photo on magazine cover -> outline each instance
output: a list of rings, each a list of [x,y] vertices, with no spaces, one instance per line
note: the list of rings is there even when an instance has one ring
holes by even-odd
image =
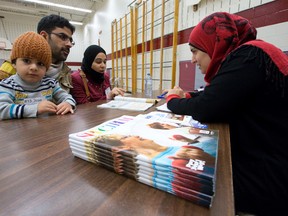
[[[152,113],[148,119],[146,115],[140,115],[136,117],[128,116],[123,116],[119,118],[113,119],[90,129],[69,135],[69,144],[74,155],[91,162],[95,163],[115,172],[129,177],[143,183],[178,196],[198,203],[204,206],[210,206],[215,192],[218,143],[218,131],[195,128],[189,125],[189,121],[184,117],[175,117],[167,116],[163,118],[157,113]]]

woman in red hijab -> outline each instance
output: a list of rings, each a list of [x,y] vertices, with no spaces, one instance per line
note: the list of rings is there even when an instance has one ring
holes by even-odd
[[[288,140],[287,136],[288,126],[288,58],[282,51],[273,45],[256,38],[257,32],[248,20],[242,17],[224,12],[212,14],[202,20],[192,31],[189,38],[190,49],[193,55],[192,60],[200,69],[207,84],[204,91],[196,93],[185,93],[178,87],[169,90],[166,96],[167,106],[173,113],[189,115],[201,122],[228,122],[230,129],[230,135],[232,154],[233,182],[234,188],[236,212],[246,212],[258,215],[284,215],[287,211],[286,202],[288,198]]]

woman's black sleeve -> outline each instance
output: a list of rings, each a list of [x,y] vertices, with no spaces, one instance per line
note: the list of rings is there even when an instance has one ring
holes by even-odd
[[[264,80],[264,76],[259,68],[259,60],[255,59],[249,60],[247,62],[247,55],[249,55],[249,49],[241,49],[228,60],[230,61],[225,60],[222,65],[217,74],[208,86],[206,86],[203,92],[196,97],[193,97],[188,99],[182,98],[183,99],[177,98],[171,99],[167,104],[168,108],[175,114],[190,115],[195,119],[201,122],[206,122],[225,121],[230,117],[239,109],[251,101],[257,94]]]

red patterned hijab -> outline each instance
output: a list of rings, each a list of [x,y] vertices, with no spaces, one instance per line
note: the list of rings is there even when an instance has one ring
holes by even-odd
[[[248,20],[242,17],[224,12],[218,12],[210,15],[203,19],[192,31],[189,38],[189,44],[208,54],[211,60],[204,78],[207,83],[210,83],[212,78],[214,77],[218,70],[222,61],[224,60],[229,53],[243,44],[256,46],[260,48],[269,55],[272,60],[277,66],[278,68],[285,76],[288,75],[288,58],[282,51],[273,45],[260,40],[256,40],[257,31]]]

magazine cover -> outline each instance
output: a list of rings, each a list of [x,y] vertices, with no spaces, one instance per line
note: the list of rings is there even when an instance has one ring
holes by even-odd
[[[91,162],[99,164],[120,174],[123,174],[133,178],[138,181],[168,192],[192,201],[197,200],[205,206],[210,206],[213,197],[215,185],[215,176],[217,161],[218,139],[218,131],[195,128],[187,125],[183,119],[159,118],[149,118],[140,115],[136,117],[125,116],[105,122],[100,125],[85,131],[69,135],[69,144],[74,155]]]
[[[164,167],[151,166],[149,163],[137,160],[134,159],[125,155],[117,154],[104,150],[100,149],[95,149],[94,153],[88,152],[86,157],[80,154],[85,154],[85,148],[84,150],[76,146],[78,144],[71,140],[70,145],[74,155],[79,157],[83,159],[111,169],[120,174],[124,174],[136,180],[137,180],[144,175],[149,176],[149,180],[152,178],[156,180],[158,179],[162,180],[167,181],[171,184],[173,183],[177,185],[210,195],[214,194],[213,182],[198,177],[186,175],[185,174],[180,175],[180,173],[172,169],[168,169]]]

